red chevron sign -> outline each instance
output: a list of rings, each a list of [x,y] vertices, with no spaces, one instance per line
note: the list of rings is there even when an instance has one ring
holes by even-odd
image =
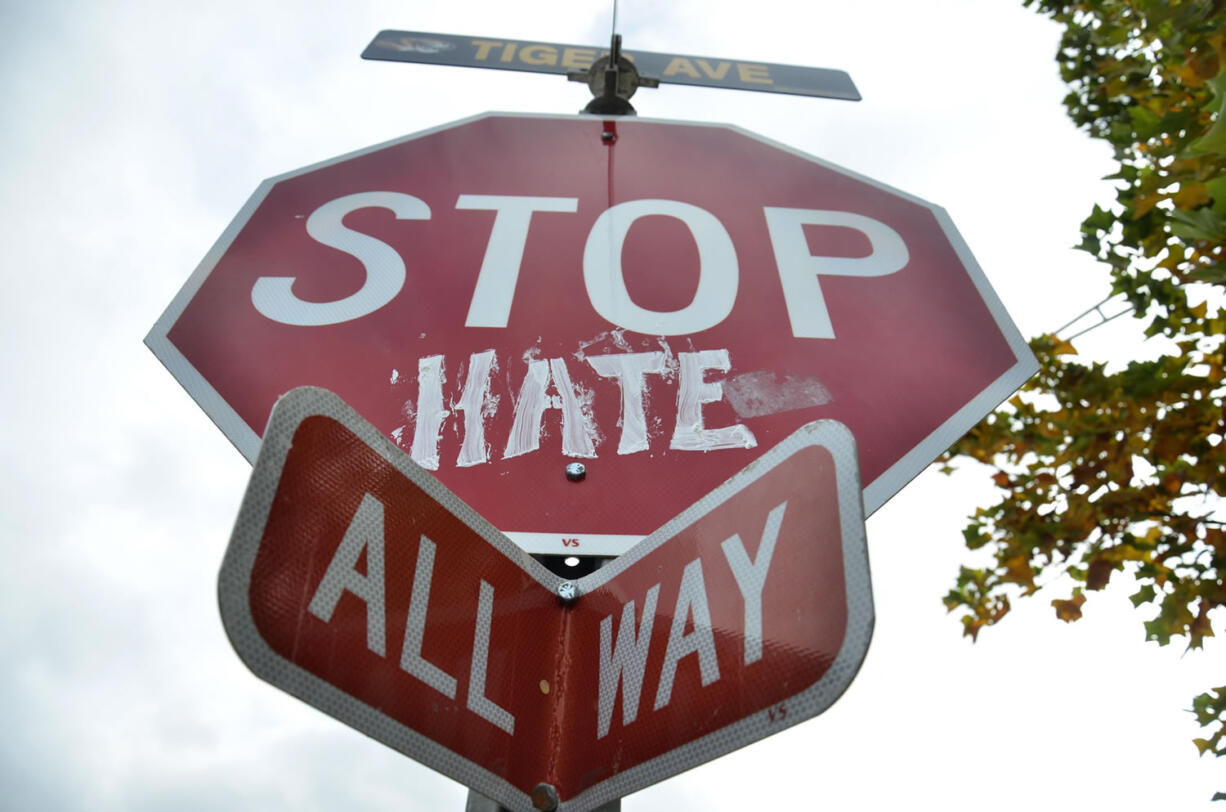
[[[865,656],[873,622],[856,455],[850,431],[832,420],[807,424],[612,563],[575,583],[548,572],[334,395],[305,387],[284,397],[273,413],[220,575],[219,594],[226,630],[239,655],[257,675],[374,738],[514,809],[589,810],[823,712],[846,689]]]

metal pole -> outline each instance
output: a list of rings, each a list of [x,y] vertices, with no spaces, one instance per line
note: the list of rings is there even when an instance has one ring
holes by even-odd
[[[470,789],[466,800],[465,812],[510,812],[497,803]],[[594,812],[620,812],[620,799],[616,799],[597,808]]]
[[[496,802],[470,789],[466,801],[465,812],[510,812]],[[599,807],[593,812],[621,812],[620,799],[616,799]],[[584,559],[588,559],[594,565],[592,569],[598,569],[614,559],[610,557],[585,556]],[[557,572],[557,562],[552,560],[540,561],[557,574],[565,576],[570,574],[565,572]],[[534,556],[539,561],[543,558],[552,559],[557,557]]]
[[[629,100],[640,85],[649,85],[649,81],[639,76],[633,64],[621,55],[621,36],[615,33],[612,38],[609,56],[596,61],[589,70],[589,85],[594,97],[582,112],[597,115],[636,115],[635,111]]]

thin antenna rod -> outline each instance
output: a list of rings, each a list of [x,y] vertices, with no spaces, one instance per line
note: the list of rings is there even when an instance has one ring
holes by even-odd
[[[1120,294],[1112,294],[1096,304],[1088,308],[1083,312],[1052,332],[1052,334],[1057,336],[1092,313],[1098,315],[1099,321],[1094,323],[1070,336],[1064,337],[1064,341],[1070,341],[1088,332],[1133,310],[1132,304],[1121,300],[1120,304],[1126,305],[1124,309],[1109,316],[1101,308],[1113,300],[1120,298]]]
[[[617,30],[618,0],[613,0],[613,8],[611,32],[611,38],[616,36]]]

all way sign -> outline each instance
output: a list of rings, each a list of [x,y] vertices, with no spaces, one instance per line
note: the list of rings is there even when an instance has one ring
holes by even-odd
[[[219,598],[226,631],[239,654],[257,676],[513,810],[589,810],[823,712],[844,692],[864,660],[873,620],[856,453],[850,431],[832,420],[807,424],[605,568],[573,583],[555,577],[450,492],[334,394],[306,387],[284,396],[274,410],[219,578]]]

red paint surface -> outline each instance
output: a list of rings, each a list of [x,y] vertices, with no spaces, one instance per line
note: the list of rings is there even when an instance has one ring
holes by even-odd
[[[806,422],[827,417],[845,423],[857,438],[863,482],[870,483],[1016,362],[1014,355],[929,209],[728,129],[621,121],[612,145],[600,139],[606,125],[597,119],[556,120],[488,117],[277,182],[168,333],[169,339],[258,435],[277,397],[295,386],[316,385],[336,392],[387,435],[401,427],[403,448],[411,444],[418,358],[446,355],[444,401],[458,400],[469,354],[495,348],[499,365],[491,386],[499,407],[486,426],[490,463],[458,469],[463,414],[454,411],[443,429],[439,479],[502,531],[647,534]],[[726,401],[703,408],[708,428],[744,422],[758,439],[756,449],[697,452],[668,449],[676,414],[677,380],[647,375],[650,451],[618,456],[620,390],[575,356],[588,342],[613,328],[590,305],[582,280],[583,245],[596,217],[613,203],[660,197],[698,205],[717,217],[733,239],[740,265],[739,293],[729,318],[705,332],[667,339],[671,352],[728,349],[733,366],[725,378],[767,369],[778,377],[819,380],[833,398],[823,405],[740,420]],[[791,331],[763,213],[763,206],[847,210],[884,221],[904,238],[912,260],[898,273],[879,277],[823,277],[822,287],[837,339],[795,339]],[[367,209],[350,214],[345,224],[392,245],[407,261],[409,280],[393,302],[362,319],[327,327],[294,327],[267,320],[251,306],[250,290],[260,276],[295,276],[298,297],[331,301],[356,291],[366,278],[358,260],[312,241],[305,231],[306,217],[323,203],[348,194],[374,190],[405,192],[424,199],[433,213],[430,221],[396,220],[388,210]],[[559,411],[547,411],[540,452],[501,459],[525,367],[524,353],[536,349],[538,358],[564,358],[574,381],[594,394],[593,413],[602,437],[582,488],[564,480]],[[578,197],[578,212],[534,214],[507,328],[465,328],[464,322],[495,214],[454,209],[460,193]],[[643,307],[666,309],[687,305],[698,277],[694,242],[677,221],[656,217],[642,219],[630,230],[623,255],[627,288]],[[859,235],[845,229],[807,228],[809,245],[834,255],[859,256],[868,251]],[[660,350],[658,337],[625,333],[633,351]],[[589,354],[624,351],[607,339],[582,350]]]
[[[553,595],[335,420],[311,416],[295,433],[251,574],[248,598],[252,617],[262,638],[276,653],[371,707],[502,777],[526,793],[542,779],[555,785],[564,800],[600,781],[753,714],[767,712],[821,678],[841,648],[847,618],[834,461],[821,447],[806,447],[566,610]],[[366,646],[366,605],[349,592],[343,595],[329,623],[306,610],[361,499],[368,492],[385,505],[387,657],[372,653]],[[622,727],[620,693],[609,736],[596,739],[600,619],[611,614],[619,624],[623,602],[634,599],[640,612],[648,588],[661,586],[637,721]],[[652,707],[683,567],[698,556],[702,558],[721,679],[703,688],[696,654],[679,661],[670,704],[655,712]],[[740,595],[719,545],[738,532],[750,557],[755,559],[767,512],[786,499],[787,507],[763,594],[763,659],[743,665],[743,610]],[[438,544],[422,651],[424,658],[458,679],[454,701],[398,668],[419,539],[423,533]],[[512,736],[466,708],[467,681],[480,579],[496,588],[485,695],[516,717]]]

